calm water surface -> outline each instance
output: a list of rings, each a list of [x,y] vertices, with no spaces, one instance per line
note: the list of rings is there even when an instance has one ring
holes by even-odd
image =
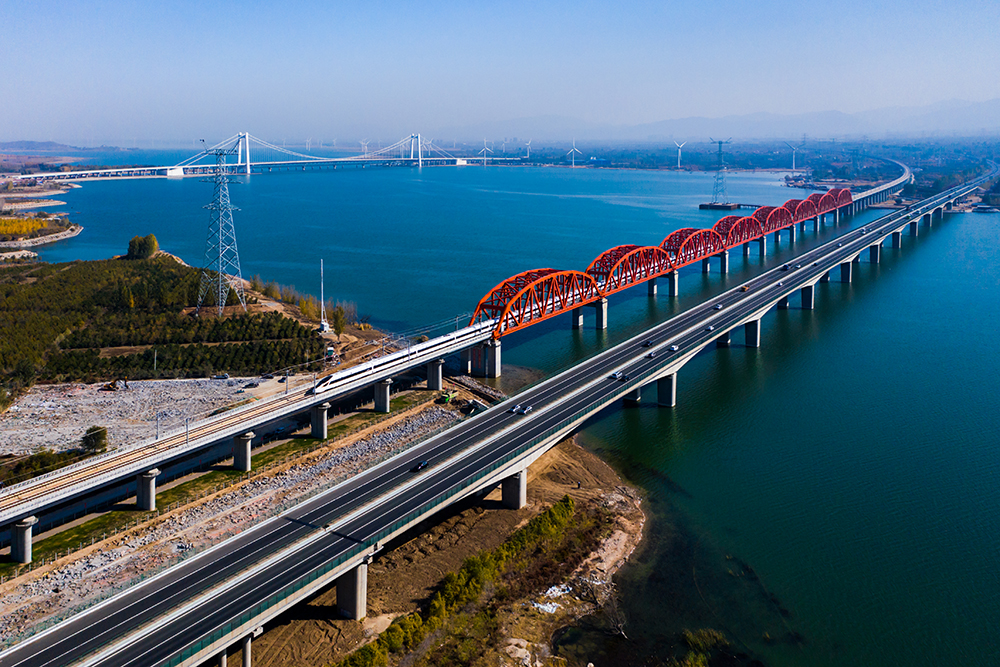
[[[610,407],[592,420],[580,437],[646,490],[651,514],[647,541],[620,576],[631,642],[619,642],[585,626],[564,634],[559,647],[569,659],[601,665],[658,664],[686,626],[723,629],[739,650],[772,666],[1000,664],[1000,502],[998,496],[1000,366],[989,335],[1000,328],[1000,214],[954,214],[896,250],[885,249],[881,265],[862,264],[853,284],[819,284],[815,311],[774,311],[764,318],[761,349],[746,349],[737,333],[730,349],[705,351],[680,371],[677,409],[657,409],[652,391],[638,408]],[[371,170],[255,175],[231,187],[243,271],[318,294],[318,259],[326,260],[327,296],[353,301],[381,327],[403,329],[467,314],[494,284],[521,270],[545,267],[584,269],[602,250],[623,243],[656,244],[677,227],[709,227],[720,215],[696,210],[711,191],[711,176],[637,171],[473,167]],[[162,247],[199,266],[203,259],[211,185],[194,179],[87,183],[62,198],[86,231],[75,239],[39,249],[45,261],[100,258],[124,252],[131,235],[156,233]],[[871,210],[833,229],[770,249],[766,261],[733,253],[730,276],[683,272],[680,299],[646,298],[644,286],[611,298],[609,332],[572,331],[566,316],[504,338],[504,362],[552,373],[646,327],[876,215]],[[784,188],[774,174],[732,175],[729,194],[734,201],[774,205],[805,193]]]

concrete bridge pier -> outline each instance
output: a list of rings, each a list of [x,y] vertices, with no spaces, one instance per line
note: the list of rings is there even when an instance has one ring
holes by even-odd
[[[731,332],[727,331],[716,338],[716,348],[729,347],[731,344]]]
[[[892,248],[897,248],[895,249],[901,248],[902,244],[902,232],[892,232]]]
[[[597,330],[607,330],[608,299],[603,297],[591,304],[595,308],[597,316],[596,327]],[[490,377],[499,377],[499,371],[496,375]],[[498,346],[500,341],[496,341]]]
[[[675,270],[667,273],[668,285],[668,295],[671,297],[677,297],[679,294],[679,273]]]
[[[143,473],[137,475],[137,499],[136,501],[137,509],[143,511],[154,511],[156,508],[156,477],[160,474],[160,470],[155,468]]]
[[[749,241],[742,244],[742,249],[744,258],[745,257],[749,257],[750,255],[750,243]]]
[[[914,220],[909,223],[909,230],[910,236],[914,237],[918,236],[918,220]]]
[[[472,375],[473,355],[472,348],[466,348],[460,351],[460,373],[468,375]]]
[[[251,443],[256,434],[251,431],[234,437],[234,461],[233,466],[235,470],[247,472],[251,470]]]
[[[244,637],[242,641],[241,651],[242,655],[242,667],[252,667],[252,635]]]
[[[794,244],[796,241],[796,225],[794,224],[788,227],[789,235],[789,240],[790,244]]]
[[[834,226],[839,225],[840,219],[840,209],[838,208],[839,209],[834,209],[833,214],[833,222]]]
[[[818,233],[821,225],[820,216],[817,215],[813,220],[813,231],[814,233]]]
[[[766,235],[762,235],[759,239],[759,256],[763,258],[766,254],[767,240]]]
[[[880,263],[882,247],[880,243],[869,247],[869,262],[875,264]]]
[[[325,403],[315,406],[311,410],[311,437],[318,440],[326,440],[328,437],[328,428],[327,415],[330,407],[330,403]]]
[[[647,292],[649,297],[657,297],[657,288],[656,277],[650,278],[647,282]]]
[[[840,264],[840,278],[842,283],[850,283],[852,279],[853,262],[849,261]]]
[[[757,319],[744,323],[745,341],[746,347],[755,348],[760,348],[761,320]]]
[[[584,320],[583,311],[582,307],[577,307],[571,310],[572,329],[582,329],[584,324]]]
[[[927,213],[922,216],[922,220],[926,223],[926,228],[931,228],[932,224],[932,215],[931,213]]]
[[[526,505],[527,477],[527,469],[518,472],[502,481],[501,485],[502,499],[503,506],[509,509],[523,509]]]
[[[426,367],[427,381],[427,389],[432,390],[439,391],[443,389],[443,371],[444,359],[438,359],[427,363]]]
[[[720,261],[720,270],[721,274],[725,275],[728,273],[729,263],[729,254],[728,250],[720,252],[717,256]]]
[[[702,260],[702,273],[706,274],[710,272],[710,269],[709,258],[706,257],[706,258]]]
[[[815,308],[815,289],[814,285],[808,285],[801,288],[800,292],[801,296],[801,308],[807,310],[811,310]]]
[[[390,386],[392,382],[391,378],[387,378],[375,384],[374,391],[374,408],[375,412],[386,413],[390,413]]]
[[[369,560],[367,559],[357,566],[339,577],[336,581],[337,595],[337,606],[340,613],[348,619],[359,620],[365,618],[367,611],[367,581]]]
[[[675,373],[666,376],[657,380],[657,405],[664,407],[675,407],[677,400],[677,379]]]
[[[228,655],[226,650],[223,650],[218,656],[218,667],[227,667],[228,661]]]
[[[631,403],[633,404],[641,402],[641,387],[638,386],[623,396],[623,401],[627,403]]]
[[[777,303],[777,309],[782,310],[789,308],[789,298],[786,296],[779,299]]]
[[[828,271],[822,275],[819,281],[819,282],[823,283],[827,283],[830,282],[831,278],[831,273],[832,272]]]
[[[32,539],[33,527],[37,522],[36,516],[29,516],[14,524],[12,528],[11,555],[12,560],[17,563],[26,564],[32,562]]]

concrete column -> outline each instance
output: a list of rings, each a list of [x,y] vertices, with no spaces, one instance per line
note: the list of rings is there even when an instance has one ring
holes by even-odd
[[[746,242],[742,244],[743,256],[745,257],[749,257],[750,253],[750,242]]]
[[[256,436],[252,431],[234,437],[234,469],[246,472],[251,470],[251,445],[252,439]]]
[[[243,637],[242,644],[242,667],[252,667],[252,653],[251,649],[252,645],[252,636]]]
[[[460,351],[460,373],[467,375],[472,374],[472,354],[473,356],[472,348],[466,348]]]
[[[774,232],[774,242],[776,246],[779,244],[780,240],[780,230]]]
[[[676,374],[672,374],[657,380],[657,402],[659,406],[668,407],[672,407],[676,406],[677,392],[677,383]]]
[[[720,272],[724,275],[728,274],[729,259],[729,255],[728,251],[723,251],[717,255],[720,260]]]
[[[426,367],[427,381],[427,389],[432,390],[439,391],[443,389],[443,371],[444,359],[438,359],[427,363]]]
[[[597,317],[596,326],[597,330],[607,330],[607,321],[608,303],[607,298],[602,298],[592,304],[595,308]]]
[[[860,253],[853,257],[852,262],[860,264]]]
[[[766,235],[762,235],[759,239],[759,256],[762,257],[766,256],[767,239]]]
[[[744,326],[746,347],[755,348],[760,348],[761,320],[757,319],[745,323]]]
[[[923,221],[926,222],[926,225],[929,229],[932,225],[932,214],[928,213],[922,216]]]
[[[501,341],[492,339],[486,343],[486,377],[491,378],[497,378],[501,376],[502,365],[501,360]],[[605,313],[606,311],[606,302],[605,304]]]
[[[647,281],[647,291],[649,297],[657,297],[657,287],[656,278],[652,278]]]
[[[716,347],[729,347],[731,343],[731,333],[727,331],[716,338]]]
[[[789,243],[794,244],[796,240],[796,225],[793,224],[788,228],[789,232]]]
[[[366,617],[367,609],[367,587],[368,561],[362,563],[339,577],[336,582],[337,592],[337,606],[342,615],[353,620],[360,620]]]
[[[671,297],[677,297],[679,293],[679,273],[675,270],[667,274],[668,284],[668,295]]]
[[[228,659],[227,651],[223,650],[218,656],[218,667],[227,667]]]
[[[392,380],[388,378],[375,384],[374,391],[374,410],[377,412],[386,413],[390,413],[390,387]]]
[[[869,262],[875,264],[880,262],[882,245],[880,244],[869,246]]]
[[[813,231],[814,233],[818,233],[820,228],[820,216],[816,216],[813,220]]]
[[[26,564],[32,562],[32,535],[33,531],[32,527],[37,523],[37,518],[33,516],[29,516],[14,524],[12,528],[11,558],[14,562]]]
[[[641,400],[641,387],[638,386],[623,396],[623,401],[631,403],[639,403]]]
[[[914,237],[918,236],[918,220],[914,220],[909,223],[909,228],[910,236]]]
[[[826,283],[830,282],[831,277],[830,275],[830,271],[828,271],[822,275],[819,281],[819,282],[824,283]]]
[[[710,272],[710,267],[709,258],[706,258],[702,260],[702,273],[706,274]]]
[[[833,211],[833,222],[835,226],[839,224],[840,220],[840,215],[841,213],[839,208]]]
[[[852,279],[853,262],[849,262],[840,263],[840,274],[841,282],[846,283],[850,283]]]
[[[815,289],[813,285],[809,285],[801,288],[800,292],[801,294],[801,308],[807,310],[811,310],[815,308]]]
[[[153,469],[137,475],[137,509],[144,511],[154,511],[156,508],[156,478],[161,472],[157,469]]]
[[[320,440],[326,440],[328,437],[328,427],[327,416],[330,405],[329,403],[325,403],[315,406],[311,410],[311,437]]]
[[[502,494],[502,504],[509,509],[523,509],[526,505],[527,470],[522,470],[503,480],[501,484]]]
[[[902,242],[902,232],[892,232],[892,248],[901,248]]]
[[[582,329],[584,321],[583,311],[582,307],[578,307],[571,310],[572,328],[575,329]]]
[[[786,296],[779,299],[777,303],[777,309],[789,309],[789,298]]]

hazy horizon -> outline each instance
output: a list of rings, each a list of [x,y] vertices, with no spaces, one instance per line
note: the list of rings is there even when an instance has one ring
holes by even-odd
[[[313,2],[227,5],[181,2],[149,7],[143,4],[91,2],[8,3],[0,6],[0,20],[6,28],[0,54],[9,65],[0,141],[49,140],[79,146],[185,144],[199,137],[221,139],[243,130],[272,141],[353,142],[360,138],[394,140],[411,132],[454,139],[532,135],[537,139],[583,138],[637,140],[716,131],[762,137],[814,133],[835,136],[870,133],[996,132],[1000,124],[1000,60],[983,56],[994,51],[1000,4],[963,0],[945,6],[925,0],[871,4],[848,0],[838,3],[764,2],[632,3],[622,7],[593,2],[508,3],[498,7],[459,2],[384,3],[344,6]]]

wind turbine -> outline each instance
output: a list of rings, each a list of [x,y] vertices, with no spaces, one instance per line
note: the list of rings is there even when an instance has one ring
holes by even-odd
[[[573,141],[573,146],[571,150],[567,153],[571,158],[572,167],[576,168],[575,167],[575,154],[580,153],[582,156],[582,152],[577,149],[575,145],[575,138]]]
[[[530,147],[531,141],[529,138],[529,141],[525,144],[527,149],[527,154],[526,159],[530,159]]]
[[[794,146],[787,141],[783,143],[785,143],[788,147],[792,149],[793,154],[792,157],[792,165],[791,169],[794,171],[796,168],[795,164],[795,160],[796,152],[801,146]]]
[[[680,169],[681,167],[681,150],[684,145],[686,145],[687,141],[679,144],[675,141],[674,142],[677,147],[677,168]]]
[[[485,167],[486,165],[488,156],[487,153],[493,153],[493,150],[487,146],[487,141],[484,137],[484,145],[483,149],[479,152],[483,157],[483,163]]]

